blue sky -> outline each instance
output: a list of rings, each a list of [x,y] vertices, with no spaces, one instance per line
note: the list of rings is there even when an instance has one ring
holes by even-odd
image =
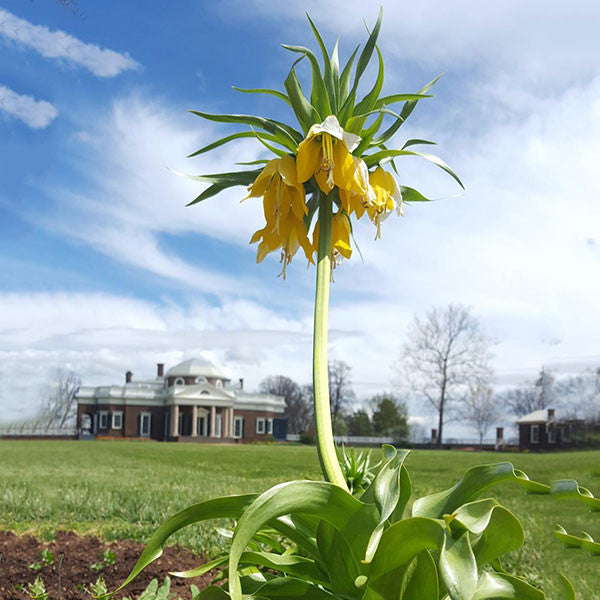
[[[200,354],[220,362],[255,387],[265,375],[284,373],[302,382],[310,380],[310,335],[314,272],[298,259],[283,283],[276,257],[255,265],[255,248],[247,245],[252,232],[262,226],[260,205],[252,200],[239,204],[244,189],[236,188],[193,208],[183,206],[203,188],[173,175],[164,166],[194,174],[230,170],[234,162],[265,157],[264,149],[252,142],[226,146],[211,155],[186,160],[185,155],[234,129],[201,121],[186,110],[264,114],[288,121],[291,117],[274,98],[235,93],[230,86],[280,88],[294,57],[278,44],[315,45],[303,13],[308,8],[330,45],[340,34],[342,58],[365,38],[363,20],[375,20],[377,2],[280,3],[268,0],[211,3],[81,2],[70,12],[58,2],[0,0],[0,278],[0,405],[11,419],[31,414],[58,367],[74,368],[87,384],[120,381],[128,368],[140,377],[152,376],[155,362],[172,363]],[[454,183],[430,166],[408,158],[401,166],[401,182],[444,201],[407,209],[404,219],[389,218],[377,243],[369,226],[356,228],[365,263],[356,258],[338,268],[332,292],[331,355],[351,365],[359,398],[393,387],[400,346],[411,317],[434,305],[457,301],[471,306],[493,339],[499,386],[534,376],[542,363],[561,376],[600,363],[599,278],[600,254],[597,158],[600,154],[600,85],[596,31],[600,8],[590,1],[485,4],[463,0],[451,4],[428,1],[413,5],[385,2],[381,46],[386,58],[386,92],[414,92],[440,72],[446,73],[434,90],[435,98],[422,102],[396,140],[417,137],[439,141],[438,154],[459,172],[468,190],[460,196]],[[423,407],[412,406],[413,415],[427,426],[431,418]]]

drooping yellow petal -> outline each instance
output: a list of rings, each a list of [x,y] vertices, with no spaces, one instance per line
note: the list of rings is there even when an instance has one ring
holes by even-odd
[[[341,211],[333,215],[332,222],[332,248],[342,256],[347,259],[351,258],[352,250],[350,244],[350,225],[348,216]]]
[[[307,137],[298,147],[296,159],[297,178],[298,182],[303,183],[309,180],[317,170],[319,165],[321,149],[321,145],[313,137]]]

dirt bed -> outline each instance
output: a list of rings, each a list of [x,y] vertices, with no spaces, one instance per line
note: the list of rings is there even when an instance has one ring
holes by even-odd
[[[85,591],[101,574],[109,590],[114,589],[123,582],[138,558],[143,548],[143,544],[128,540],[105,543],[92,536],[81,536],[71,532],[59,532],[53,542],[41,542],[30,536],[18,536],[10,532],[0,532],[0,600],[31,600],[26,590],[28,583],[32,583],[39,574],[43,580],[50,600],[59,600],[59,560],[63,556],[60,573],[63,600],[91,599],[91,595]],[[134,580],[117,598],[124,596],[137,598],[152,579],[157,578],[161,583],[170,571],[187,570],[198,566],[205,561],[187,549],[176,546],[166,548],[163,555]],[[190,585],[194,584],[201,589],[209,583],[212,575],[208,574],[198,578],[184,580],[171,577],[171,590],[174,596],[187,600],[191,598]],[[104,550],[110,550],[115,555],[114,564],[105,564],[101,570],[90,567],[101,563]],[[44,548],[54,554],[54,564],[34,565],[42,562],[41,555]]]

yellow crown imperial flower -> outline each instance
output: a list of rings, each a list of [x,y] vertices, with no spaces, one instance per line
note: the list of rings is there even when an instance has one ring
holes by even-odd
[[[312,249],[304,222],[304,217],[308,211],[306,204],[304,187],[297,179],[296,166],[293,156],[286,155],[269,161],[255,180],[249,187],[249,194],[244,199],[263,196],[263,207],[266,223],[264,228],[255,232],[250,241],[254,243],[261,240],[257,252],[257,262],[261,262],[267,254],[280,248],[282,249],[281,261],[283,265],[282,274],[285,279],[286,268],[299,247],[303,248],[307,259],[312,262]]]
[[[297,152],[297,163],[298,181],[306,182],[314,175],[317,185],[326,195],[336,186],[341,190],[351,191],[356,194],[363,195],[368,195],[368,171],[364,161],[350,154],[360,143],[361,137],[345,131],[340,125],[336,116],[330,115],[320,124],[316,124],[311,127],[305,139],[299,144]]]
[[[395,207],[399,215],[403,215],[402,204],[402,196],[401,191],[393,175],[385,170],[379,165],[374,171],[369,173],[369,182],[374,194],[374,200],[366,208],[368,215],[375,224],[377,228],[376,239],[381,237],[380,225],[382,221],[386,219],[389,214]]]

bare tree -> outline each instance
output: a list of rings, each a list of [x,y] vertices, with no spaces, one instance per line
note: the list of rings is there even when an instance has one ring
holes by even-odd
[[[471,386],[468,393],[464,398],[460,410],[460,414],[463,419],[470,424],[477,433],[479,437],[480,447],[483,443],[483,438],[492,425],[497,421],[500,415],[498,408],[497,400],[494,398],[493,389],[486,383],[478,383]]]
[[[422,319],[415,315],[408,332],[408,339],[403,348],[400,360],[396,367],[400,376],[418,397],[426,401],[436,410],[438,418],[438,428],[437,445],[441,447],[443,436],[443,427],[454,404],[464,398],[470,385],[489,382],[493,379],[493,371],[490,365],[491,354],[489,349],[491,342],[482,332],[479,322],[471,313],[470,309],[461,305],[432,308]]]
[[[498,399],[500,403],[506,406],[517,416],[523,416],[535,411],[547,408],[555,401],[554,382],[554,376],[543,367],[535,381],[527,381],[516,387],[510,389],[498,394]]]
[[[72,371],[60,369],[59,368],[56,381],[48,393],[43,402],[42,408],[36,421],[36,426],[41,426],[45,428],[63,428],[69,425],[75,425],[77,405],[75,396],[81,384],[80,377]]]
[[[261,382],[259,388],[262,393],[273,394],[284,398],[286,405],[286,415],[288,418],[288,429],[290,433],[297,433],[308,430],[312,423],[312,399],[307,398],[301,387],[289,377],[279,375],[268,377]]]
[[[354,391],[352,390],[351,375],[351,368],[344,361],[329,361],[328,366],[330,403],[333,421],[337,418],[338,414],[347,409],[355,397]]]
[[[595,420],[600,418],[600,368],[595,369],[589,369],[585,371],[580,375],[568,377],[557,382],[556,389],[556,394],[561,400],[561,404],[575,417],[582,417],[588,420]]]

